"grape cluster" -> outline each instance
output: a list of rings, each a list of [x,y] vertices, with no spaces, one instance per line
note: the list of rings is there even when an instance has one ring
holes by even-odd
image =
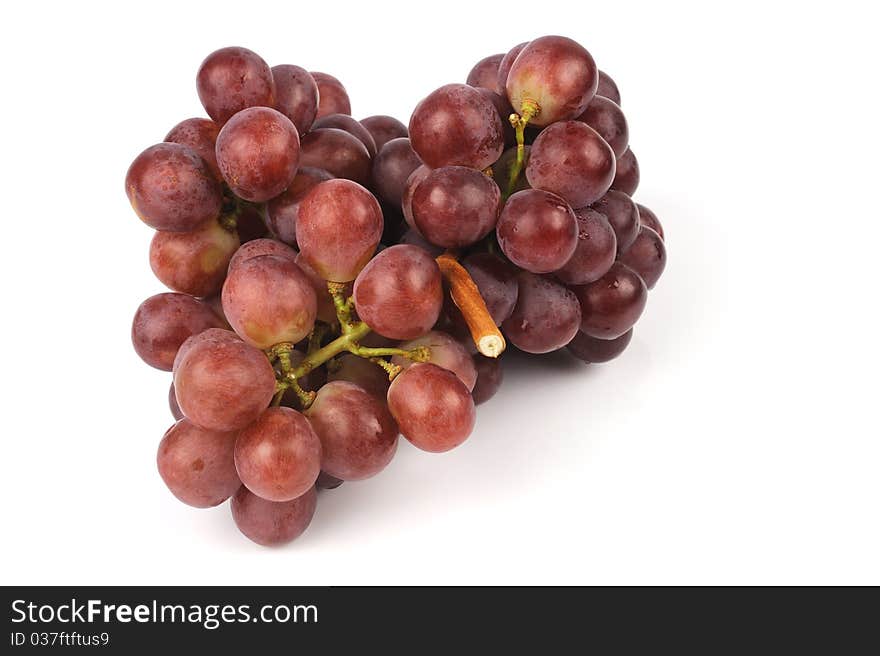
[[[479,61],[462,84],[443,85],[416,105],[408,126],[386,115],[353,120],[348,93],[336,77],[290,65],[271,66],[247,48],[227,47],[208,55],[197,73],[197,92],[209,118],[187,118],[135,158],[126,175],[125,189],[135,213],[155,231],[148,254],[153,272],[171,291],[151,296],[137,308],[132,327],[133,348],[148,365],[174,373],[168,401],[176,421],[159,443],[158,471],[171,492],[184,503],[203,509],[229,501],[236,526],[251,540],[268,546],[294,540],[311,522],[319,490],[374,476],[391,463],[400,434],[423,451],[445,452],[463,443],[473,431],[476,405],[493,397],[503,380],[499,359],[508,341],[525,353],[540,354],[564,348],[588,364],[608,361],[623,352],[666,261],[662,227],[654,213],[630,199],[640,180],[616,86],[579,43],[549,35]]]

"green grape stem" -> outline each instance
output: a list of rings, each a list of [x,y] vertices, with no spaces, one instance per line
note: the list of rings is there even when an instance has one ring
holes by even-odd
[[[343,352],[348,352],[354,355],[368,359],[383,367],[391,379],[398,374],[401,368],[381,358],[393,356],[401,356],[419,362],[426,362],[431,358],[430,348],[422,346],[410,350],[395,348],[375,348],[361,346],[359,342],[372,331],[366,323],[352,320],[353,299],[344,297],[344,286],[338,283],[328,282],[328,290],[333,298],[340,324],[342,334],[322,347],[311,350],[296,367],[292,366],[290,355],[294,345],[289,343],[278,344],[267,350],[267,357],[273,362],[278,361],[280,369],[273,405],[279,405],[286,389],[291,389],[296,393],[303,408],[309,408],[317,394],[313,391],[305,391],[297,381]]]
[[[284,395],[288,387],[286,384],[280,382],[276,382],[276,392],[274,396],[272,401],[271,406],[275,407],[279,406]]]
[[[353,323],[352,317],[354,304],[352,298],[345,298],[344,294],[345,288],[345,284],[333,282],[328,282],[327,287],[333,301],[339,323],[343,334],[351,330]]]
[[[515,128],[517,144],[517,156],[510,172],[505,198],[509,197],[514,192],[524,165],[525,153],[525,138],[524,131],[530,120],[540,113],[540,107],[534,100],[528,99],[524,99],[520,110],[520,114],[511,114],[509,118],[511,125]]]
[[[376,357],[378,358],[371,358],[370,361],[379,366],[388,374],[389,380],[393,380],[402,370],[401,366],[392,363],[382,358]]]
[[[321,346],[321,342],[327,334],[330,328],[327,324],[321,323],[317,323],[309,336],[308,341],[307,353],[311,354],[318,350]]]

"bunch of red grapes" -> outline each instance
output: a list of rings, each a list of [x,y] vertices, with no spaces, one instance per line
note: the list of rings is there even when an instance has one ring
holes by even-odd
[[[616,86],[581,45],[563,36],[545,36],[478,62],[464,84],[444,85],[419,102],[407,126],[387,115],[353,120],[347,92],[337,78],[291,65],[270,66],[254,52],[234,46],[209,54],[197,73],[197,92],[209,117],[186,119],[132,162],[125,180],[126,192],[139,218],[156,231],[150,246],[150,268],[171,291],[146,299],[137,310],[131,332],[136,352],[151,366],[174,373],[168,402],[176,421],[158,444],[158,470],[173,495],[192,507],[213,507],[230,499],[234,523],[251,540],[268,546],[292,541],[306,529],[316,508],[317,490],[371,477],[389,465],[401,435],[423,450],[442,453],[465,442],[475,425],[475,405],[492,398],[502,380],[499,358],[509,342],[522,352],[540,354],[564,348],[586,363],[606,362],[623,352],[666,261],[662,227],[653,212],[631,200],[640,178]]]

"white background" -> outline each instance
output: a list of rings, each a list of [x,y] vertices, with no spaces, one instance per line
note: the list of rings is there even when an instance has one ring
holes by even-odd
[[[877,276],[880,239],[876,23],[855,3],[740,3],[726,10],[705,2],[584,3],[543,0],[539,3],[211,3],[197,8],[188,3],[7,3],[3,7],[0,168],[2,184],[2,533],[1,583],[183,584],[600,583],[880,583]],[[123,190],[124,173],[132,158],[184,117],[203,115],[193,81],[202,57],[222,45],[244,45],[257,51],[271,64],[292,63],[334,74],[347,84],[356,118],[386,112],[407,121],[415,102],[441,84],[463,80],[476,60],[547,32],[565,34],[583,43],[619,84],[643,174],[637,199],[656,210],[667,232],[669,263],[626,354],[615,362],[591,369],[561,357],[510,362],[503,391],[479,411],[476,432],[464,446],[444,456],[419,452],[402,440],[398,457],[380,477],[321,494],[315,521],[300,541],[271,551],[252,544],[236,531],[226,506],[203,512],[181,505],[168,493],[155,471],[155,448],[171,420],[165,400],[170,375],[146,367],[128,341],[131,316],[141,300],[162,290],[146,262],[150,231],[132,214]]]

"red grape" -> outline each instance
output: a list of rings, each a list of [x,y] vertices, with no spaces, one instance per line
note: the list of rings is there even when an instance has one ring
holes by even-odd
[[[265,349],[279,343],[297,343],[312,331],[316,317],[317,305],[316,296],[310,281],[290,257],[263,255],[240,262],[230,272],[223,287],[222,298],[224,313],[232,326],[244,341],[260,349]]]
[[[223,323],[206,303],[185,294],[175,293],[161,293],[146,299],[138,308],[135,314],[131,330],[132,343],[137,354],[149,365],[165,371],[171,371],[175,357],[182,343],[192,336],[210,328],[221,328]]]
[[[455,374],[431,363],[416,363],[398,375],[391,384],[388,393],[388,406],[404,437],[417,447],[430,452],[445,452],[463,443],[471,433],[475,422],[475,411],[474,402],[467,388]]]
[[[297,239],[302,254],[316,272],[327,280],[338,282],[347,282],[354,279],[374,254],[383,230],[383,219],[381,209],[374,196],[362,186],[349,180],[336,179],[320,183],[311,190],[301,202],[297,226]]]
[[[193,150],[187,146],[175,143],[161,143],[148,148],[135,159],[127,171],[125,183],[126,192],[132,207],[144,223],[157,230],[183,232],[195,229],[219,216],[222,204],[222,193],[219,181],[214,177],[205,161]]]
[[[339,80],[333,76],[325,73],[312,71],[311,74],[317,84],[319,92],[319,101],[317,115],[318,118],[332,114],[340,113],[343,114],[351,114],[351,107],[349,97],[345,88]]]
[[[499,74],[499,67],[506,54],[504,53],[487,56],[476,63],[468,74],[466,82],[469,86],[484,88],[499,94],[504,94],[504,87],[500,85],[498,80]]]
[[[591,207],[605,216],[616,234],[618,253],[626,250],[633,242],[638,234],[640,226],[640,218],[637,206],[628,195],[621,191],[611,190]]]
[[[217,137],[220,129],[218,125],[209,119],[201,118],[191,118],[183,121],[174,126],[165,137],[164,141],[181,144],[190,148],[203,159],[217,179],[221,179],[220,171],[217,163],[215,149]]]
[[[397,426],[384,401],[352,383],[342,381],[328,382],[319,391],[314,401],[305,414],[320,440],[322,448],[321,465],[322,471],[344,481],[361,480],[374,476],[388,465],[396,452],[398,432]]]
[[[335,113],[337,114],[329,114],[317,119],[314,123],[313,128],[317,129],[330,128],[339,129],[349,133],[360,141],[367,149],[371,158],[376,156],[377,150],[377,146],[370,132],[359,122],[347,114]]]
[[[525,352],[539,354],[556,350],[566,345],[576,334],[581,323],[581,310],[576,296],[571,290],[549,278],[523,271],[518,274],[519,293],[517,303],[512,314],[502,325],[505,335],[516,347]]]
[[[401,208],[402,197],[407,182],[411,174],[421,166],[421,161],[411,146],[409,139],[404,137],[388,141],[381,149],[372,164],[372,185],[379,197],[396,208]]]
[[[201,428],[184,418],[179,421],[166,432],[159,445],[157,456],[157,464],[160,475],[171,492],[182,502],[198,508],[206,508],[216,506],[230,498],[241,485],[234,463],[233,453],[237,433],[216,431]]]
[[[236,195],[248,201],[263,202],[280,194],[290,185],[296,173],[300,155],[300,144],[297,129],[285,115],[269,107],[253,107],[242,111],[229,120],[219,133],[216,150],[218,163],[224,179]]]
[[[620,106],[621,102],[620,94],[617,86],[613,79],[601,70],[598,71],[598,85],[596,95],[607,98]]]
[[[499,257],[488,253],[477,252],[466,257],[461,263],[468,272],[477,286],[481,295],[494,322],[499,325],[510,316],[516,303],[518,292],[518,286],[516,276],[516,270]]]
[[[666,261],[666,250],[663,240],[655,231],[648,227],[642,226],[636,239],[627,250],[620,254],[619,261],[634,270],[644,281],[648,289],[652,289],[656,284],[665,269]]]
[[[448,248],[459,248],[472,245],[490,233],[497,223],[501,200],[501,191],[491,178],[477,170],[461,166],[445,166],[431,171],[418,186],[412,197],[412,213],[417,228],[431,243]]]
[[[244,485],[232,498],[230,506],[235,524],[243,534],[255,543],[265,546],[275,546],[291,542],[302,534],[311,522],[316,507],[317,495],[314,488],[297,498],[286,502],[274,502],[263,499],[250,492]]]
[[[410,120],[409,131],[412,146],[424,163],[433,168],[452,165],[468,166],[477,169],[483,169],[495,162],[502,153],[504,144],[501,120],[492,102],[476,89],[464,84],[450,84],[439,88],[430,94],[417,105]]]
[[[510,70],[514,62],[522,50],[527,46],[529,42],[522,42],[514,47],[504,55],[499,63],[497,80],[501,95],[506,96],[506,86]]]
[[[286,116],[295,126],[299,134],[305,134],[312,126],[317,113],[319,98],[318,85],[308,71],[298,66],[292,65],[277,65],[271,69],[276,88],[274,108]]]
[[[640,173],[638,161],[632,150],[628,148],[617,160],[616,169],[616,173],[610,189],[618,190],[630,196],[634,194],[638,187],[640,180]]]
[[[582,312],[581,331],[592,337],[604,339],[615,339],[632,328],[644,310],[647,299],[647,288],[640,276],[631,269],[617,261],[604,276],[591,284],[573,289],[580,303]]]
[[[573,207],[582,207],[597,201],[609,190],[615,174],[615,156],[611,148],[593,128],[578,121],[567,121],[550,125],[541,132],[531,147],[530,159],[525,173],[532,187],[552,192],[562,197]]]
[[[498,242],[503,252],[515,265],[534,273],[545,273],[554,271],[564,266],[573,254],[578,242],[578,225],[574,212],[561,197],[546,191],[530,189],[515,193],[508,199],[501,213],[497,227]]]
[[[265,255],[275,255],[295,261],[298,255],[295,249],[285,244],[269,238],[264,238],[251,241],[239,247],[230,260],[228,267],[229,271],[233,270],[241,263],[253,258]]]
[[[589,364],[597,364],[609,361],[620,355],[626,348],[631,340],[633,331],[630,329],[615,339],[602,339],[591,337],[579,331],[572,341],[566,347],[575,357]]]
[[[422,335],[432,328],[439,316],[443,303],[442,279],[438,265],[424,250],[412,245],[395,245],[382,251],[366,265],[357,277],[354,287],[354,301],[358,316],[380,335],[393,339],[402,340],[413,339]]]
[[[369,184],[372,165],[369,152],[362,142],[348,132],[335,128],[322,128],[311,131],[303,137],[301,145],[301,165],[323,169],[335,177],[351,180],[363,185]]]
[[[620,157],[628,148],[629,134],[627,121],[620,107],[610,100],[601,96],[596,96],[590,103],[587,108],[577,119],[593,128],[608,144],[613,150],[615,157]]]
[[[178,421],[184,418],[184,416],[177,402],[176,395],[173,382],[172,382],[169,388],[168,399],[169,408],[174,419]]]
[[[516,57],[506,78],[507,95],[515,111],[521,113],[525,103],[529,101],[537,102],[539,110],[531,121],[534,125],[546,126],[556,122],[574,119],[581,114],[595,95],[598,83],[598,70],[589,52],[573,40],[559,36],[545,36],[529,42]]]
[[[659,235],[661,239],[664,239],[664,232],[661,224],[657,216],[652,210],[641,204],[636,204],[638,209],[641,224],[655,231]]]
[[[333,179],[332,175],[324,170],[308,167],[300,167],[291,184],[286,191],[267,202],[267,219],[270,230],[280,240],[292,246],[296,246],[296,227],[300,204],[305,195],[314,187],[321,182]]]
[[[271,70],[264,60],[255,53],[247,49],[239,47],[226,47],[211,53],[202,63],[197,75],[197,88],[199,97],[209,116],[221,126],[235,114],[247,108],[258,106],[272,107],[275,97],[275,87]]]
[[[390,384],[388,374],[379,366],[367,359],[350,354],[344,354],[335,361],[334,367],[328,373],[328,382],[337,381],[346,381],[354,384],[384,401]]]
[[[491,358],[480,355],[474,355],[474,360],[475,368],[478,374],[476,383],[472,391],[475,404],[479,405],[487,401],[495,395],[503,382],[503,371],[500,358]]]
[[[313,488],[321,468],[321,443],[310,423],[301,413],[287,407],[272,407],[264,411],[257,420],[240,432],[234,448],[235,467],[243,484],[256,495],[264,499],[277,502],[290,501],[306,493]]]
[[[449,334],[438,331],[432,331],[420,337],[400,344],[399,349],[410,350],[423,346],[430,347],[430,357],[427,361],[454,373],[471,392],[477,380],[477,374],[471,354],[455,339]],[[408,368],[414,363],[404,356],[394,356],[391,361],[404,369]]]
[[[590,208],[582,208],[575,211],[579,229],[577,246],[573,255],[563,267],[555,272],[557,278],[568,285],[583,285],[597,280],[609,270],[617,257],[617,240],[614,230],[604,215]]]
[[[178,404],[186,417],[202,428],[224,431],[238,430],[253,422],[269,404],[275,392],[275,374],[265,355],[259,350],[237,339],[230,339],[228,331],[216,330],[210,337],[204,332],[189,339],[182,345],[174,364],[174,382]]]
[[[211,221],[203,227],[193,231],[184,233],[170,232],[156,232],[150,244],[149,257],[150,266],[157,278],[172,290],[196,296],[209,296],[218,292],[222,285],[230,259],[239,247],[240,243],[237,233],[228,231],[215,221]]]
[[[377,115],[362,119],[360,122],[371,134],[376,144],[377,151],[380,151],[387,142],[395,139],[409,136],[407,126],[398,120],[390,116],[384,115]]]

